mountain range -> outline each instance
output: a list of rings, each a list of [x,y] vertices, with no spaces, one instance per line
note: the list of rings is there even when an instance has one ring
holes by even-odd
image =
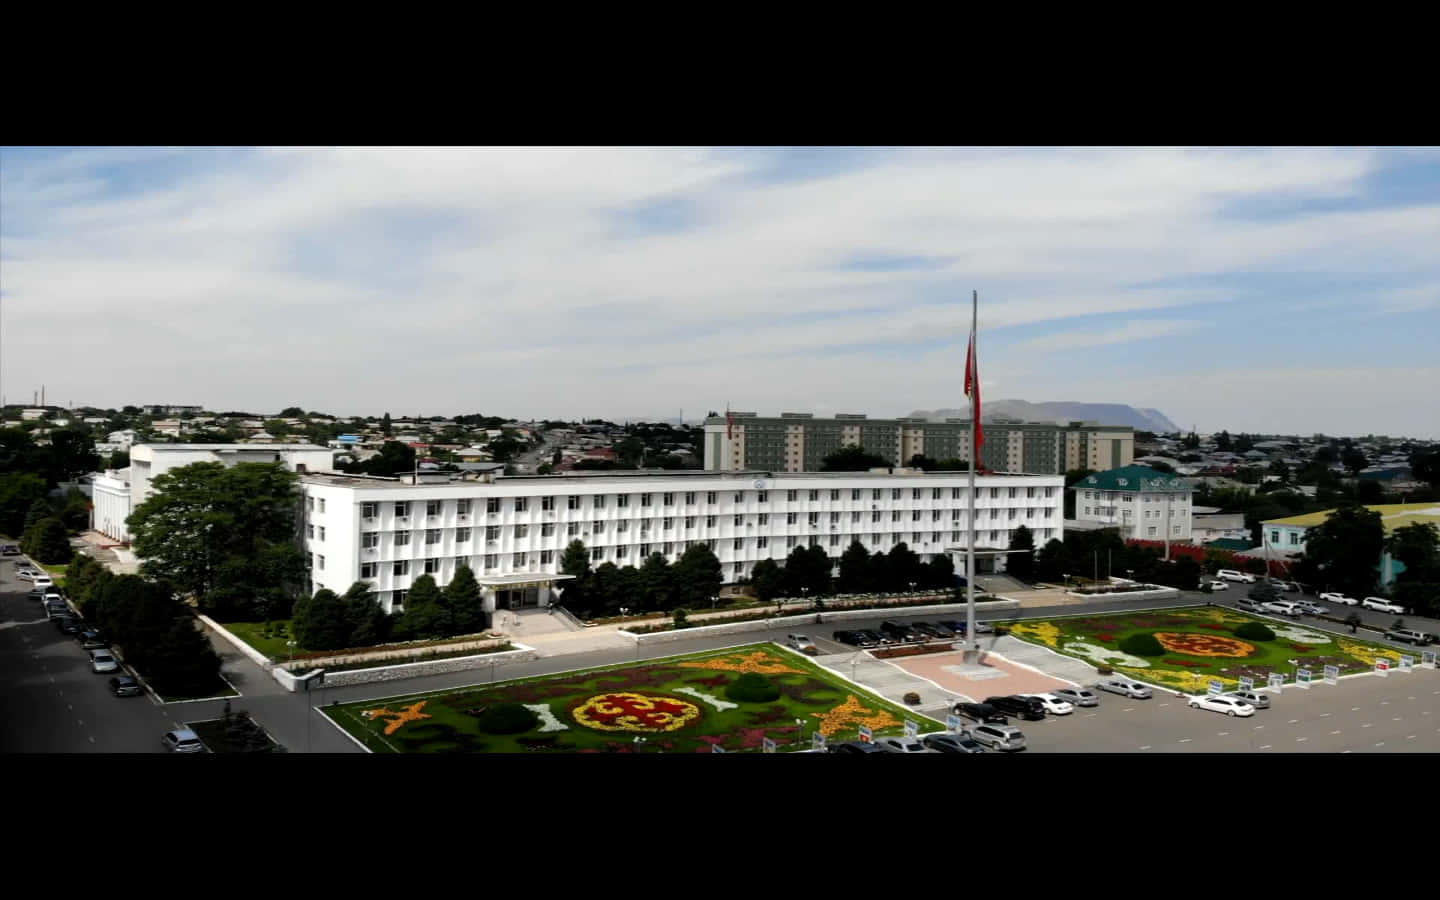
[[[1159,411],[1151,408],[1137,408],[1122,404],[1063,401],[1050,401],[1033,403],[1020,399],[1003,399],[983,402],[982,417],[986,422],[998,418],[1007,418],[1045,422],[1096,421],[1103,425],[1127,425],[1135,429],[1160,433],[1176,433],[1181,429]],[[947,418],[968,417],[971,411],[967,408],[961,409],[918,410],[910,413],[911,417],[942,421]]]

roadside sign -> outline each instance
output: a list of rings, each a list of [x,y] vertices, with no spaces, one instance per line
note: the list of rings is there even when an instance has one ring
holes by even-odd
[[[1224,686],[1222,681],[1212,679],[1208,681],[1207,695],[1211,696],[1215,696],[1224,692]]]
[[[1296,674],[1296,684],[1303,688],[1308,688],[1312,678],[1312,671],[1307,668],[1298,668]]]
[[[1390,668],[1390,663],[1388,659],[1381,657],[1376,660],[1374,672],[1381,675],[1387,675]]]
[[[1338,666],[1332,665],[1326,665],[1324,668],[1324,679],[1326,683],[1333,685],[1338,684],[1339,671]]]
[[[872,742],[873,732],[870,727],[863,725],[859,727],[859,740],[866,743]]]
[[[762,738],[762,753],[775,753],[777,749],[777,746],[775,741],[769,738]]]
[[[722,753],[727,752],[718,744],[712,744],[712,753]]]
[[[818,751],[826,751],[826,736],[818,731],[812,734],[812,749]]]
[[[1403,672],[1408,672],[1412,670],[1414,663],[1414,658],[1409,655],[1401,655],[1399,668]]]
[[[909,737],[914,737],[918,735],[919,729],[919,723],[911,720],[905,720],[904,725],[905,734]]]
[[[1432,669],[1437,667],[1437,651],[1422,651],[1422,664]]]
[[[964,730],[962,719],[958,716],[949,713],[946,718],[946,727],[947,731],[959,733]]]
[[[1267,687],[1276,691],[1280,691],[1284,685],[1285,677],[1283,673],[1272,673],[1268,676]]]
[[[1253,677],[1243,676],[1238,679],[1239,685],[1239,690],[1246,692],[1253,691],[1254,687],[1254,681]]]

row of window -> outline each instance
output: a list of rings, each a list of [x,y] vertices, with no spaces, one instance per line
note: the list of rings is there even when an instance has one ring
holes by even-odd
[[[1149,526],[1147,529],[1147,536],[1157,536],[1157,526]],[[1172,534],[1177,535],[1181,533],[1181,525],[1172,525]]]
[[[1289,535],[1289,545],[1294,546],[1298,546],[1300,542],[1300,535],[1296,532],[1292,531],[1288,533]],[[1277,545],[1281,543],[1280,532],[1277,530],[1272,530],[1270,534],[1270,543]]]
[[[1099,491],[1084,491],[1084,499],[1091,500],[1097,500],[1102,499],[1100,495],[1104,494],[1103,500],[1113,502],[1116,498],[1116,493],[1120,494],[1119,499],[1124,502],[1134,502],[1134,496],[1131,492]],[[1143,502],[1148,503],[1158,503],[1163,502],[1162,498],[1147,494],[1142,496]],[[1182,495],[1176,495],[1172,497],[1174,502],[1181,503],[1187,502],[1188,498]]]
[[[699,492],[665,492],[664,493],[614,494],[616,508],[630,507],[632,497],[638,497],[638,504],[641,508],[656,506],[655,499],[659,496],[661,506],[676,506],[676,497],[683,493],[684,506],[696,505]],[[486,513],[499,513],[506,498],[514,511],[527,511],[532,497],[504,498],[486,498]],[[361,517],[367,519],[378,518],[382,504],[377,501],[361,503]],[[1054,487],[1026,487],[1024,497],[1032,499],[1038,497],[1053,498]],[[445,500],[424,501],[424,516],[440,516]],[[392,507],[395,517],[409,517],[413,501],[394,501]],[[552,495],[537,498],[542,510],[554,510],[560,498]],[[566,495],[566,509],[574,510],[581,509],[584,495]],[[606,508],[608,494],[589,495],[591,509]],[[455,500],[457,515],[469,515],[472,508],[472,499]],[[707,506],[719,503],[719,491],[704,492]],[[964,499],[967,488],[950,488],[950,499]],[[930,499],[942,500],[945,488],[930,488]],[[1017,499],[1022,488],[1010,487],[1004,489],[1008,498]],[[850,489],[851,501],[862,501],[863,489]],[[755,491],[757,503],[768,502],[769,491]],[[911,488],[911,499],[923,499],[925,488]],[[809,501],[819,501],[821,492],[818,488],[807,491]],[[892,488],[889,495],[892,500],[902,499],[903,488]],[[829,489],[829,500],[841,500],[842,489]],[[800,490],[788,490],[786,500],[793,502],[799,499]],[[883,500],[883,489],[871,489],[871,500]],[[746,491],[738,491],[733,493],[735,503],[744,503]],[[1002,488],[989,488],[991,499],[1000,499]],[[324,500],[320,499],[318,511],[324,512]]]
[[[427,575],[439,573],[442,560],[440,557],[431,557],[416,561]],[[365,562],[360,564],[360,579],[377,579],[381,564],[374,562]],[[406,576],[410,574],[410,559],[390,562],[392,576]],[[525,552],[516,552],[510,556],[513,567],[525,567],[533,556]],[[486,554],[484,558],[484,570],[489,571],[498,569],[500,554]],[[551,565],[554,561],[554,550],[543,550],[538,552],[538,561],[540,565]],[[454,558],[455,565],[468,564],[470,557],[458,556]],[[323,570],[323,555],[319,559]]]

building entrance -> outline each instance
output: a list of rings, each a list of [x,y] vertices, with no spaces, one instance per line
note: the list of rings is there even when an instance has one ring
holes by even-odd
[[[496,609],[515,610],[539,607],[539,588],[535,587],[509,589],[501,588],[496,590]]]

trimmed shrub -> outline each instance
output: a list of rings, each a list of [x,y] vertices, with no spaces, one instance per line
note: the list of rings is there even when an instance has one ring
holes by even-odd
[[[514,734],[530,730],[538,725],[539,719],[535,713],[518,703],[502,703],[490,708],[479,718],[478,725],[482,731],[492,734]]]
[[[917,705],[920,703],[921,699],[919,694],[915,692],[909,692],[904,695],[903,700],[907,705]]]
[[[1276,635],[1270,628],[1259,622],[1246,622],[1236,627],[1232,632],[1236,637],[1248,640],[1261,641],[1271,641],[1275,639]]]
[[[1144,657],[1156,657],[1165,656],[1166,650],[1152,633],[1139,633],[1128,636],[1120,641],[1119,649],[1128,654]]]
[[[757,673],[744,673],[734,680],[726,689],[727,699],[738,702],[759,703],[771,702],[779,698],[780,692],[770,679]]]

